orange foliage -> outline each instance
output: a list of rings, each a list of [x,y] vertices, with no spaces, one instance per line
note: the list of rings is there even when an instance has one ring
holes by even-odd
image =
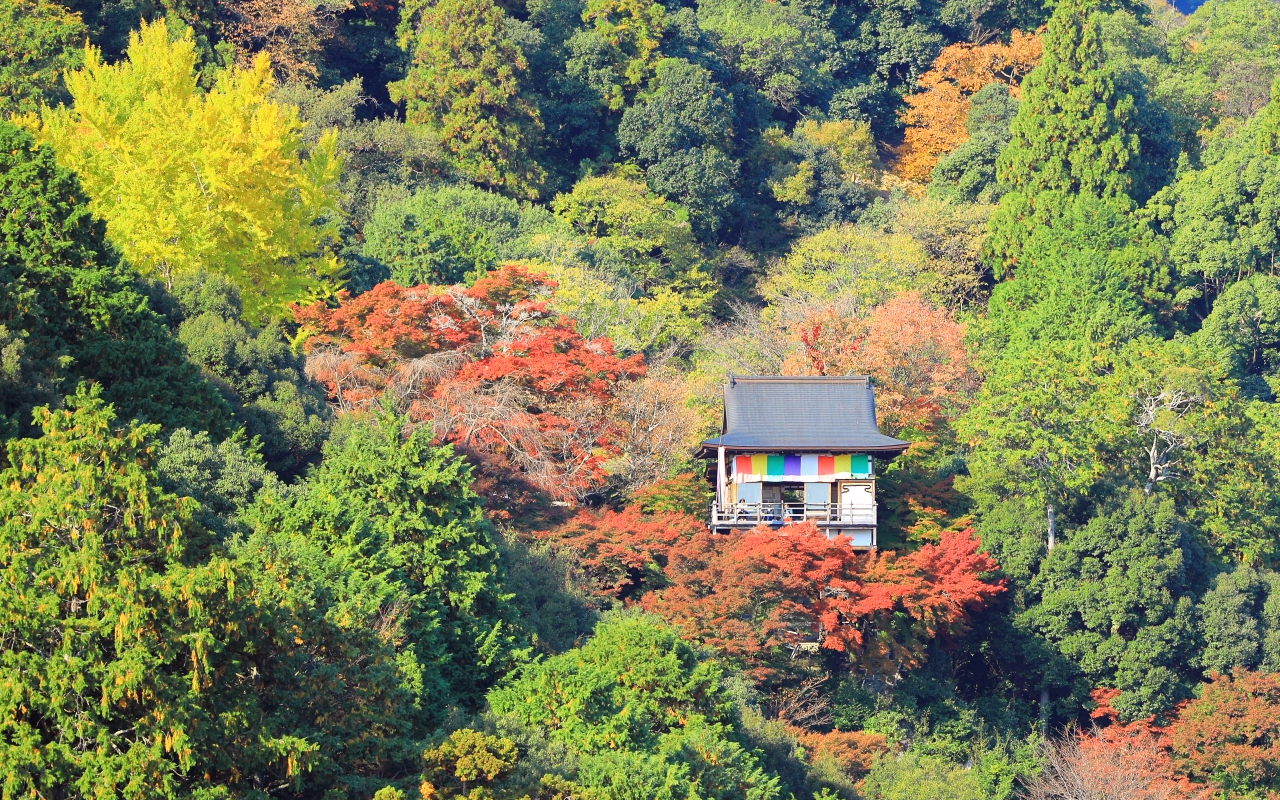
[[[857,359],[860,370],[875,376],[877,415],[883,429],[895,431],[930,429],[947,406],[959,407],[978,389],[978,376],[964,347],[964,326],[956,322],[949,310],[933,308],[909,292],[894,298],[873,310],[867,321],[867,332]]]
[[[355,298],[343,294],[336,309],[320,304],[294,309],[295,318],[307,334],[307,373],[323,383],[339,411],[365,408],[385,398],[417,421],[431,423],[436,434],[478,457],[482,471],[502,476],[514,469],[541,490],[566,501],[582,495],[604,482],[604,462],[618,451],[619,430],[605,412],[619,383],[639,377],[644,370],[641,357],[617,358],[608,339],[585,340],[577,333],[575,323],[548,310],[548,301],[555,283],[510,263],[468,288],[402,287],[386,282]]]
[[[885,735],[861,731],[833,731],[825,733],[808,732],[797,729],[790,729],[805,751],[811,764],[828,758],[834,760],[844,774],[855,780],[859,779],[869,771],[875,759],[889,750]]]
[[[1168,730],[1168,740],[1172,747],[1179,770],[1193,779],[1237,790],[1263,789],[1265,796],[1279,796],[1273,791],[1280,783],[1280,674],[1268,674],[1237,669],[1230,675],[1215,675],[1204,688],[1201,697],[1186,704]]]
[[[1059,800],[1063,798],[1105,797],[1111,800],[1207,800],[1212,796],[1198,787],[1172,777],[1172,764],[1168,753],[1155,735],[1145,731],[1132,731],[1107,738],[1100,732],[1076,735],[1049,747],[1042,772],[1029,786],[1026,795],[1029,800]]]
[[[935,308],[914,293],[904,293],[873,309],[865,319],[853,319],[828,309],[812,312],[797,329],[804,363],[794,370],[805,374],[832,375],[867,373],[875,377],[877,416],[882,429],[892,434],[909,430],[928,431],[945,412],[959,410],[978,388],[978,375],[964,346],[965,329],[948,310]]]
[[[846,653],[863,671],[892,675],[921,663],[929,640],[959,633],[964,629],[969,613],[1003,590],[1003,583],[983,579],[998,566],[979,549],[971,532],[945,532],[938,542],[905,554],[854,551],[841,536],[830,540],[811,523],[775,529],[762,526],[750,531],[714,536],[704,531],[674,539],[666,557],[665,578],[669,587],[643,596],[641,604],[683,630],[685,635],[721,652],[724,657],[740,662],[756,680],[769,680],[786,672],[792,651],[806,643]]]
[[[1015,30],[1008,45],[998,42],[985,45],[959,43],[945,47],[919,81],[920,90],[905,98],[906,108],[901,118],[906,126],[903,143],[896,149],[891,170],[902,179],[925,182],[940,158],[958,148],[968,137],[965,122],[969,107],[969,97],[991,82],[1005,82],[1015,95],[1022,79],[1038,62],[1042,51],[1039,34],[1025,34]]]
[[[1105,797],[1117,800],[1208,800],[1215,795],[1205,786],[1196,784],[1179,775],[1166,736],[1167,731],[1151,717],[1122,724],[1110,704],[1121,692],[1108,688],[1099,688],[1091,693],[1096,706],[1090,715],[1097,725],[1090,731],[1077,733],[1047,746],[1041,774],[1028,786],[1027,797],[1031,800],[1057,800],[1064,797]]]

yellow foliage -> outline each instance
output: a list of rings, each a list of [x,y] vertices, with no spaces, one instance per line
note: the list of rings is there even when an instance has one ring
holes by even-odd
[[[195,43],[190,32],[172,41],[163,21],[131,33],[127,59],[108,66],[97,49],[86,45],[84,68],[65,76],[74,105],[43,110],[38,136],[54,147],[60,163],[76,171],[91,201],[91,209],[106,221],[109,238],[136,269],[165,280],[203,270],[223,272],[242,290],[247,315],[262,319],[282,312],[288,303],[325,288],[339,272],[339,262],[327,251],[337,224],[334,188],[340,172],[335,132],[328,132],[304,159],[297,108],[269,100],[274,85],[268,58],[261,54],[250,69],[222,69],[212,90],[204,93],[197,84]]]
[[[814,169],[810,161],[804,160],[797,165],[790,165],[784,177],[769,180],[768,184],[775,198],[780,202],[791,203],[797,205],[806,205],[812,201],[812,195],[817,187]]]
[[[919,80],[920,90],[904,99],[907,107],[901,117],[906,126],[903,143],[897,148],[891,168],[899,178],[925,182],[940,158],[956,149],[969,138],[965,124],[971,96],[990,83],[1001,82],[1011,86],[1011,93],[1016,97],[1022,79],[1038,63],[1041,52],[1040,34],[1025,34],[1015,30],[1008,44],[997,42],[985,45],[958,43],[944,48]]]
[[[845,120],[822,122],[807,120],[796,126],[793,137],[804,139],[831,150],[835,153],[841,165],[844,180],[851,183],[873,186],[878,184],[880,174],[883,169],[876,150],[876,144],[868,123]]]
[[[796,241],[788,255],[773,264],[761,288],[762,295],[774,306],[802,305],[842,300],[853,309],[870,308],[901,292],[908,291],[936,281],[937,276],[931,272],[926,253],[911,236],[865,229],[846,224],[829,228]]]

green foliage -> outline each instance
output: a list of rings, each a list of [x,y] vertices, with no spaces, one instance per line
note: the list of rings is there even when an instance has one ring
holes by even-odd
[[[61,73],[80,66],[86,31],[80,17],[59,4],[45,0],[5,0],[0,5],[0,118],[37,111],[42,103],[56,104],[67,99]]]
[[[1199,102],[1208,128],[1222,120],[1243,120],[1253,115],[1268,101],[1267,89],[1280,73],[1280,16],[1274,6],[1260,0],[1206,0],[1187,20],[1187,24],[1176,32],[1173,60],[1178,69],[1175,90]]]
[[[1123,690],[1112,705],[1128,720],[1164,711],[1188,696],[1189,682],[1196,674],[1185,658],[1198,644],[1193,598],[1201,589],[1204,561],[1170,500],[1134,493],[1072,533],[1047,556],[1030,590],[1040,601],[1021,615],[1021,623],[1036,631],[1078,665],[1084,679],[1092,685],[1110,685]]]
[[[127,60],[108,66],[97,49],[87,49],[84,69],[67,75],[73,106],[44,110],[40,135],[56,151],[61,165],[77,172],[90,198],[92,210],[106,220],[108,236],[134,268],[167,282],[204,270],[225,274],[242,292],[250,319],[258,321],[283,315],[287,304],[315,291],[330,291],[340,264],[326,249],[331,244],[335,206],[332,191],[341,167],[332,133],[312,148],[305,162],[299,156],[301,142],[296,109],[269,101],[273,84],[267,58],[257,59],[252,68],[218,70],[214,88],[206,93],[198,87],[195,43],[189,31],[173,39],[163,24],[154,23],[131,35]]]
[[[413,2],[404,6],[399,34],[401,46],[411,55],[412,63],[405,79],[390,86],[393,100],[406,103],[406,118],[410,123],[424,126],[456,160],[458,168],[473,181],[503,189],[510,194],[535,196],[543,173],[528,152],[541,126],[536,110],[521,93],[519,75],[528,68],[522,49],[510,38],[505,25],[506,13],[490,0],[445,0],[428,5]]]
[[[470,797],[467,787],[482,781],[490,784],[510,771],[516,765],[518,752],[515,744],[511,740],[463,728],[455,731],[439,745],[426,751],[423,756],[427,768],[424,775],[441,797]],[[458,783],[459,790],[446,784]]]
[[[322,390],[305,377],[303,359],[293,352],[280,323],[272,322],[259,330],[242,323],[239,292],[224,277],[202,273],[176,279],[172,295],[177,307],[171,314],[171,324],[175,322],[177,339],[185,346],[190,360],[202,367],[207,378],[222,391],[244,433],[255,441],[268,467],[282,477],[293,478],[318,457],[333,420]]]
[[[485,688],[522,656],[507,594],[503,590],[498,551],[471,486],[471,468],[448,448],[431,446],[429,431],[419,426],[405,432],[408,420],[385,412],[376,419],[346,418],[325,446],[324,458],[295,491],[262,493],[246,520],[254,531],[240,551],[247,556],[258,550],[320,549],[327,564],[321,572],[335,577],[333,601],[394,640],[405,687],[414,695],[414,715],[421,732],[438,723],[449,705],[474,703]]]
[[[215,391],[184,358],[184,354],[107,245],[101,224],[93,219],[73,174],[57,165],[51,149],[36,145],[31,136],[6,123],[0,123],[0,280],[0,350],[4,353],[0,380],[0,427],[26,426],[35,404],[55,402],[82,380],[100,385],[104,400],[113,404],[121,416],[226,435],[230,421],[227,407]]]
[[[1280,234],[1276,221],[1280,211],[1280,170],[1276,156],[1280,141],[1280,103],[1273,102],[1232,136],[1215,141],[1204,151],[1204,169],[1187,172],[1152,204],[1158,217],[1171,229],[1170,254],[1187,289],[1181,297],[1189,300],[1205,288],[1211,292],[1223,290],[1230,282],[1255,273],[1269,272],[1280,247]]]
[[[1247,565],[1239,565],[1235,569],[1219,573],[1210,590],[1205,593],[1197,610],[1204,644],[1200,662],[1203,669],[1225,675],[1235,668],[1256,669],[1270,673],[1280,672],[1280,573]]]
[[[156,463],[164,490],[195,500],[200,504],[195,516],[202,525],[220,534],[227,534],[237,515],[251,506],[258,492],[265,488],[279,491],[279,481],[266,467],[259,453],[245,445],[238,436],[216,444],[205,431],[193,433],[183,427],[172,433],[160,449]]]
[[[448,196],[427,190],[399,203],[379,206],[365,228],[363,254],[387,266],[390,279],[403,286],[415,286],[420,284],[449,285],[468,279],[473,281],[497,266],[497,256],[490,242],[488,231],[457,213]]]
[[[618,140],[623,153],[633,158],[644,169],[648,184],[653,191],[678,202],[688,209],[695,228],[701,232],[713,233],[720,227],[736,200],[732,187],[738,165],[725,152],[731,147],[733,128],[730,104],[706,69],[679,59],[665,59],[656,64],[655,89],[624,113],[618,128]]]
[[[488,694],[493,712],[529,728],[546,730],[550,737],[581,755],[575,780],[601,797],[718,798],[743,797],[765,800],[779,796],[778,780],[761,769],[756,756],[733,737],[734,705],[724,683],[723,671],[715,662],[701,659],[675,632],[646,617],[632,614],[602,618],[592,639],[577,650],[524,667],[510,683]]]
[[[359,76],[327,90],[295,82],[278,86],[272,95],[274,99],[297,107],[303,124],[301,135],[308,148],[320,146],[329,130],[337,131],[337,150],[344,167],[336,188],[338,202],[346,216],[346,221],[357,231],[362,230],[378,203],[405,198],[445,171],[447,159],[438,142],[425,129],[388,117],[367,120],[368,109],[375,104]],[[368,87],[375,92],[381,87]]]
[[[159,488],[152,425],[112,429],[114,415],[95,393],[80,391],[62,411],[36,410],[41,437],[8,443],[9,466],[0,475],[0,568],[3,572],[0,666],[7,678],[0,713],[7,746],[0,748],[0,790],[7,797],[56,795],[64,792],[108,798],[189,796],[192,791],[213,789],[210,773],[240,711],[222,689],[229,651],[246,632],[232,602],[237,579],[226,556],[211,551],[211,535],[193,521],[194,504]],[[291,759],[299,756],[298,742],[261,734],[256,744]]]
[[[802,6],[771,3],[760,0],[711,0],[697,4],[697,24],[707,34],[722,61],[729,66],[734,78],[758,91],[776,109],[787,113],[828,99],[841,61],[836,38],[820,11],[815,15]]]
[[[712,725],[732,722],[733,704],[724,684],[723,670],[716,662],[700,658],[692,646],[653,618],[631,614],[605,617],[597,626],[593,637],[578,650],[525,666],[511,682],[490,692],[489,701],[495,713],[512,716],[529,726],[545,726],[554,737],[585,753],[621,748],[648,749],[656,745],[660,736],[685,727],[695,717]]]
[[[1256,394],[1267,398],[1275,391],[1264,381],[1278,376],[1280,368],[1280,280],[1270,275],[1255,275],[1232,284],[1215,300],[1213,310],[1203,323],[1196,337],[1214,355],[1232,376],[1240,380]]]
[[[1042,60],[1024,81],[1018,111],[1011,125],[1011,139],[997,161],[997,178],[1007,190],[992,221],[990,251],[1006,269],[1021,263],[1020,245],[1040,227],[1053,222],[1074,195],[1083,195],[1115,202],[1118,209],[1127,210],[1132,183],[1131,171],[1138,154],[1139,139],[1131,130],[1134,100],[1117,90],[1112,70],[1105,61],[1096,4],[1090,0],[1066,0],[1057,6],[1044,36]]]
[[[842,222],[852,222],[871,201],[883,170],[868,123],[847,121],[822,122],[806,121],[797,125],[790,136],[782,137],[777,127],[765,132],[764,161],[771,162],[770,175],[766,183],[769,192],[782,207],[781,217],[784,226],[808,233],[817,232]]]
[[[862,785],[862,793],[870,800],[981,800],[989,796],[983,789],[977,774],[961,765],[933,756],[924,756],[909,752],[896,756],[886,756],[878,760]]]
[[[1117,92],[1113,74],[1104,60],[1100,28],[1095,5],[1087,0],[1070,0],[1057,6],[1044,37],[1042,59],[1023,84],[1020,108],[1011,126],[1012,138],[999,163],[1000,179],[1015,191],[1030,196],[1049,190],[1068,194],[1085,193],[1100,197],[1120,197],[1130,190],[1128,172],[1137,153],[1137,139],[1127,128],[1133,113],[1133,99]]]
[[[1007,189],[996,181],[996,165],[1000,154],[1011,139],[1010,125],[1016,116],[1019,105],[1018,100],[1010,95],[1007,86],[1002,83],[990,83],[970,98],[970,108],[966,118],[967,141],[954,151],[940,159],[931,176],[929,187],[929,195],[968,202],[989,203],[997,201]]]
[[[685,209],[651,192],[626,169],[609,176],[585,178],[575,185],[572,192],[557,196],[551,204],[558,216],[579,234],[592,241],[596,262],[615,274],[615,279],[646,293],[663,286],[695,297],[700,293],[709,298],[710,284],[705,257],[693,236]]]

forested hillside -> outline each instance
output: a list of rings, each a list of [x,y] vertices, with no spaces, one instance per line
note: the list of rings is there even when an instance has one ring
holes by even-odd
[[[0,0],[0,798],[264,798],[334,800],[1056,800],[1280,797],[1280,5],[1273,0],[1208,0],[1188,16],[1153,0]],[[878,475],[879,549],[861,552],[807,524],[711,534],[701,440],[720,432],[722,385],[728,375],[872,376],[881,431],[911,444]]]

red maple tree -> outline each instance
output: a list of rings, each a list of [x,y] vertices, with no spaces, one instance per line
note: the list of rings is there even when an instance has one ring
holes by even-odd
[[[905,554],[854,551],[843,537],[829,538],[811,523],[774,529],[768,527],[714,536],[705,530],[675,539],[666,554],[664,577],[669,586],[643,596],[641,604],[680,628],[689,637],[720,651],[723,656],[742,665],[756,680],[766,682],[785,675],[794,650],[812,647],[843,652],[861,672],[893,675],[922,663],[929,641],[960,634],[972,612],[1004,589],[1002,582],[988,578],[998,565],[978,549],[978,542],[969,531],[944,533],[938,542]]]
[[[670,551],[681,541],[707,534],[705,523],[699,518],[677,511],[646,513],[638,506],[632,505],[619,512],[608,509],[582,511],[562,526],[537,534],[575,563],[588,591],[598,597],[626,600],[667,584],[664,575]]]
[[[1090,730],[1070,732],[1059,741],[1046,743],[1041,773],[1026,787],[1028,800],[1057,800],[1076,797],[1114,798],[1118,800],[1208,800],[1215,795],[1208,787],[1193,782],[1178,773],[1165,729],[1153,716],[1124,723],[1110,703],[1121,693],[1112,688],[1098,688],[1091,693],[1095,708],[1090,712],[1094,725]]]
[[[339,411],[366,408],[384,398],[419,422],[430,422],[437,436],[476,456],[483,471],[496,481],[515,471],[537,488],[561,500],[573,500],[598,487],[605,480],[604,462],[618,451],[619,430],[607,412],[617,384],[643,375],[643,357],[618,358],[608,339],[583,339],[572,320],[552,312],[547,305],[556,283],[519,265],[509,263],[469,287],[402,287],[387,281],[358,296],[341,295],[336,309],[320,303],[293,311],[306,336],[308,374],[323,383]]]

